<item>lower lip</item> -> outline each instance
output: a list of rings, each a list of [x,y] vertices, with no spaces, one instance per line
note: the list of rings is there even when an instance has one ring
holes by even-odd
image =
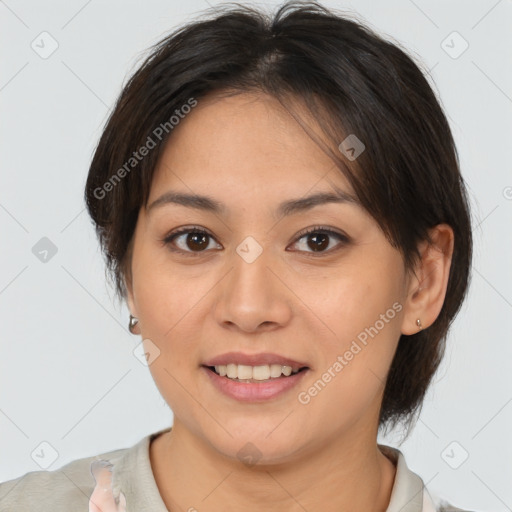
[[[263,402],[279,396],[297,385],[308,371],[308,369],[300,371],[287,377],[273,378],[267,381],[256,382],[252,383],[239,382],[225,377],[221,377],[216,373],[203,366],[202,369],[208,376],[215,387],[224,394],[239,401],[252,402]]]

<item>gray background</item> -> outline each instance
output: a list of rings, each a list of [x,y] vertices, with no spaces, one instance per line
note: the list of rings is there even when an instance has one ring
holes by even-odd
[[[1,100],[0,218],[2,249],[0,284],[1,344],[0,377],[0,482],[41,468],[38,463],[55,470],[71,460],[134,444],[143,436],[172,424],[172,413],[156,389],[147,367],[132,353],[141,339],[127,333],[127,308],[117,308],[104,277],[104,267],[92,226],[84,209],[83,190],[91,156],[108,113],[122,87],[149,45],[215,1],[191,0],[184,3],[155,0],[138,3],[123,1],[28,1],[0,0]],[[377,31],[403,44],[429,70],[448,116],[459,150],[462,170],[469,186],[474,220],[475,254],[470,295],[452,328],[445,360],[428,395],[419,421],[411,437],[401,447],[409,466],[423,477],[430,490],[452,501],[456,506],[483,511],[512,511],[512,371],[512,313],[511,237],[512,213],[511,132],[512,116],[512,1],[388,1],[339,1],[322,3],[365,18]],[[42,237],[47,237],[58,250],[41,261]],[[396,445],[398,436],[390,436],[380,441]],[[46,58],[52,44],[59,44],[55,52]]]

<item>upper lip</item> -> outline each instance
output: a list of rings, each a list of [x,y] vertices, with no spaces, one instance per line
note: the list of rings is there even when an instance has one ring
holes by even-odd
[[[204,366],[212,366],[232,364],[238,364],[252,366],[279,364],[285,366],[291,366],[294,371],[307,366],[307,364],[278,354],[270,353],[247,354],[240,352],[230,352],[219,355],[212,358],[203,363]]]

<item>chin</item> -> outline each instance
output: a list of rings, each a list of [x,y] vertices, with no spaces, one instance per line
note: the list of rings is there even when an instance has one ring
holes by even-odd
[[[236,459],[248,466],[275,465],[290,462],[296,458],[296,453],[300,441],[284,429],[279,434],[277,431],[271,432],[275,427],[275,425],[268,429],[260,428],[256,429],[249,427],[246,422],[245,428],[236,433],[230,430],[234,437],[223,435],[222,439],[209,439],[212,446],[224,456],[230,459]],[[251,434],[248,432],[256,432]]]

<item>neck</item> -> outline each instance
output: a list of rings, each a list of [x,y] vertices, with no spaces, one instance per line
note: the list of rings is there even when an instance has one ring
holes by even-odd
[[[375,432],[369,432],[365,435],[343,436],[325,441],[324,449],[316,449],[302,458],[286,464],[247,465],[221,455],[203,440],[197,437],[175,418],[172,430],[161,435],[151,443],[150,454],[152,467],[156,482],[165,505],[171,511],[179,510],[209,512],[224,510],[299,512],[318,510],[325,512],[349,511],[354,512],[372,510],[378,512],[385,512],[389,504],[396,469],[393,463],[378,449]]]

